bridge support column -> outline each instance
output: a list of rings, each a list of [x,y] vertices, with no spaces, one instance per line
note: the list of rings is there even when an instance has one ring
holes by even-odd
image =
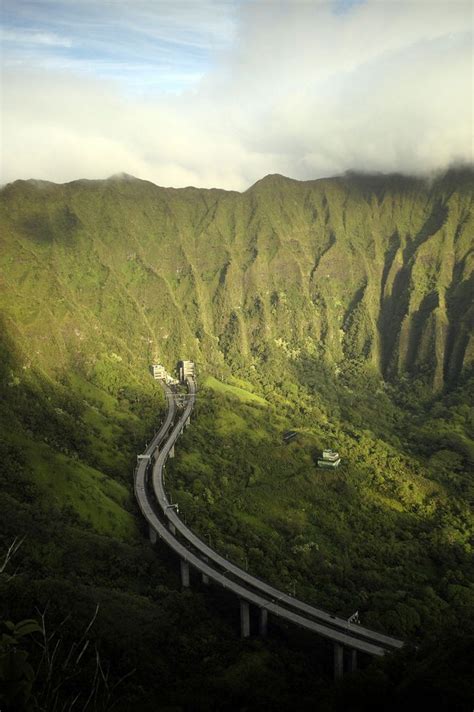
[[[264,608],[260,608],[259,623],[259,633],[261,637],[267,637],[268,619],[268,611]]]
[[[206,585],[210,584],[209,583],[209,578],[206,574],[202,573],[202,583]],[[203,559],[207,564],[208,562],[208,557],[204,556],[203,555]]]
[[[246,638],[250,636],[250,616],[249,603],[241,598],[240,601],[240,614],[241,636],[242,638]]]
[[[180,560],[181,583],[183,588],[190,588],[190,582],[189,563],[183,559]]]
[[[169,456],[170,458],[174,458],[175,453],[174,446],[175,445],[173,445],[169,452]]]
[[[351,673],[356,671],[357,669],[357,651],[356,649],[352,649],[348,652],[350,653],[349,660],[349,670]]]
[[[155,544],[157,541],[157,534],[156,532],[150,524],[149,526],[149,539],[152,544]]]
[[[170,520],[168,523],[168,524],[170,532],[175,536],[176,534],[176,529],[174,525]]]
[[[340,643],[334,642],[334,677],[336,680],[343,677],[344,669],[344,648]]]
[[[186,427],[189,427],[191,422],[191,418],[189,417],[188,417],[185,424]]]

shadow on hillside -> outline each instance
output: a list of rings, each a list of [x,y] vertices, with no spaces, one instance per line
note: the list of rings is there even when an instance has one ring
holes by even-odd
[[[395,276],[390,295],[384,298],[383,293],[388,275],[392,267],[397,254],[401,249],[401,243],[398,233],[394,233],[389,242],[389,247],[386,254],[381,286],[381,299],[379,317],[377,324],[381,339],[381,356],[382,372],[385,378],[393,377],[397,374],[398,366],[399,342],[401,334],[402,323],[408,313],[411,294],[411,290],[416,288],[412,281],[412,273],[416,254],[420,247],[443,227],[448,217],[448,209],[440,198],[433,207],[419,232],[412,238],[408,237],[407,242],[401,254],[402,263]],[[416,319],[414,337],[419,335],[420,328],[428,309],[432,302],[432,296],[420,306],[418,318]],[[406,365],[410,368],[413,363],[414,355],[414,347],[408,348],[409,354]]]

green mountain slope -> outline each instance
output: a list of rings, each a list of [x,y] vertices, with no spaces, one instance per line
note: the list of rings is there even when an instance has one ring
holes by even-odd
[[[61,185],[21,180],[0,190],[0,561],[15,537],[24,541],[15,559],[0,576],[0,626],[48,610],[48,626],[62,631],[61,646],[77,645],[100,603],[85,667],[66,681],[59,698],[63,707],[81,689],[87,698],[97,648],[111,664],[111,683],[127,678],[117,709],[313,709],[317,697],[331,710],[345,707],[328,685],[330,657],[324,643],[275,625],[269,645],[237,640],[237,611],[223,592],[180,592],[174,562],[161,546],[151,550],[131,492],[134,458],[160,419],[164,397],[147,370],[152,361],[162,361],[171,370],[179,357],[197,361],[200,390],[195,415],[168,470],[168,486],[189,524],[236,562],[284,588],[344,616],[358,607],[365,623],[421,643],[429,653],[413,660],[409,650],[395,669],[374,666],[354,684],[361,699],[372,689],[374,709],[382,709],[397,687],[398,698],[421,695],[427,660],[433,660],[450,710],[454,699],[470,700],[470,683],[454,696],[439,636],[456,655],[465,648],[464,623],[474,611],[472,442],[472,259],[474,173],[455,170],[432,182],[399,176],[350,176],[304,183],[270,175],[242,194],[217,190],[166,189],[126,176]],[[321,472],[313,464],[318,452],[329,444],[341,449],[343,464],[338,472]],[[33,709],[53,708],[46,682]],[[281,437],[286,428],[299,432],[288,447]],[[38,645],[28,648],[34,662]]]
[[[79,181],[64,185],[28,181],[11,184],[1,191],[1,271],[7,328],[21,350],[23,359],[49,371],[74,365],[101,370],[101,361],[114,353],[129,362],[144,364],[155,358],[173,363],[184,352],[199,362],[257,363],[261,357],[311,355],[333,365],[361,360],[386,378],[420,374],[435,389],[455,379],[473,362],[474,348],[470,327],[473,318],[472,295],[473,172],[459,170],[431,183],[399,176],[378,177],[350,176],[302,183],[278,176],[267,176],[243,194],[215,190],[167,189],[124,176],[103,181]]]

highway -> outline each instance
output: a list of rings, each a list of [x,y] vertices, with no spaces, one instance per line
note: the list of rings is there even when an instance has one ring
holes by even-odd
[[[402,641],[355,624],[350,624],[345,620],[301,601],[279,590],[230,562],[207,545],[186,526],[171,506],[164,489],[163,476],[165,462],[189,419],[194,406],[196,387],[193,379],[187,379],[189,398],[183,413],[174,426],[164,444],[156,454],[156,449],[169,429],[176,410],[175,399],[168,387],[162,383],[168,402],[168,412],[165,422],[139,461],[135,476],[135,493],[142,512],[152,529],[185,561],[206,576],[234,593],[240,598],[287,620],[352,649],[378,656],[403,646]],[[150,457],[154,452],[155,456],[152,471],[152,483],[148,482]],[[151,483],[153,488],[156,504],[149,489]]]
[[[151,457],[166,435],[176,415],[176,403],[174,395],[168,386],[164,386],[164,390],[167,401],[167,414],[159,430],[155,435],[143,454],[143,455]]]

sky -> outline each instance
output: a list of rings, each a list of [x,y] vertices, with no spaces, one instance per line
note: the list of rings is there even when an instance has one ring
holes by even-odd
[[[63,182],[83,178],[103,178],[123,172],[166,186],[191,186],[244,190],[270,172],[304,180],[340,174],[348,170],[428,174],[473,160],[473,3],[463,0],[2,0],[0,33],[1,183],[31,178]]]

